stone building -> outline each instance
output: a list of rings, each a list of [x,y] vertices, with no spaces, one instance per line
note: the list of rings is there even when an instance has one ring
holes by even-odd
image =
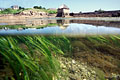
[[[6,10],[4,8],[0,8],[0,11]]]
[[[15,10],[19,9],[19,6],[18,5],[14,5],[10,7]]]
[[[69,8],[64,4],[58,8],[57,11],[57,17],[65,17],[69,16],[69,12],[70,12]]]

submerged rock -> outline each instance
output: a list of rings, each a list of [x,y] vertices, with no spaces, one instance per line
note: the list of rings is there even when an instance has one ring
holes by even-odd
[[[58,75],[61,76],[60,80],[99,80],[97,75],[95,71],[91,68],[86,65],[87,64],[82,63],[79,61],[77,61],[73,59],[69,58],[70,59],[63,57],[59,57],[61,67],[63,71],[60,71],[62,72]]]

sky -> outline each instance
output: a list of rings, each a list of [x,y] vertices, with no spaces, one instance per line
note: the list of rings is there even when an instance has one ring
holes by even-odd
[[[63,4],[65,4],[69,7],[71,12],[93,12],[93,11],[101,9],[104,10],[108,11],[109,10],[120,10],[120,0],[0,0],[0,8],[8,8],[13,5],[17,5],[27,8],[32,8],[34,6],[43,6],[47,8],[57,8]]]

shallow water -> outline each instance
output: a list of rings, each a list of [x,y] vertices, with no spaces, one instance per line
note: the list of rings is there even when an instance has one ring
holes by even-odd
[[[81,36],[98,35],[119,35],[120,33],[120,22],[118,21],[101,21],[87,20],[71,19],[31,19],[33,20],[28,20],[21,22],[12,20],[9,22],[10,21],[0,23],[1,24],[0,35],[37,35],[35,34],[40,35],[57,35],[74,36]],[[12,25],[16,25],[17,28],[13,29],[12,26]],[[24,27],[20,28],[22,27],[17,27],[17,25],[22,25],[25,27],[23,28]],[[11,26],[10,28],[8,27],[7,26],[7,25]]]

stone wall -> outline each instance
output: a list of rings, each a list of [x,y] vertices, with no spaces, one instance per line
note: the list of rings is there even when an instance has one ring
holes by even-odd
[[[57,13],[58,11],[57,16],[58,17],[64,17],[69,16],[69,9],[58,9]]]

